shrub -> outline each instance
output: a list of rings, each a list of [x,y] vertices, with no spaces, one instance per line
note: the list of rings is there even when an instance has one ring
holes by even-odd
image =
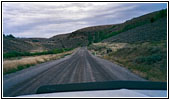
[[[11,38],[16,38],[11,34],[7,35],[6,36],[6,37]]]
[[[152,23],[156,20],[155,19],[153,16],[150,20],[151,24]]]
[[[31,53],[27,52],[20,52],[14,51],[6,53],[3,54],[3,58],[9,58],[14,57],[27,56],[35,56],[40,55],[53,54],[62,53],[63,52],[72,50],[74,48],[65,48],[63,49],[56,49],[48,51],[40,52]]]
[[[150,64],[148,65],[155,63],[159,61],[161,61],[163,56],[160,54],[154,54],[150,56],[141,56],[136,58],[135,61],[137,63],[142,64],[140,63],[146,64]]]

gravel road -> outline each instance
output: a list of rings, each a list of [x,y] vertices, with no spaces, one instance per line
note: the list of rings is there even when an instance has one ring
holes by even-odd
[[[30,94],[35,94],[37,90],[40,86],[46,85],[61,84],[73,83],[92,82],[120,80],[137,80],[142,81],[146,80],[132,73],[126,69],[110,62],[92,55],[85,47],[83,47],[74,52],[73,54],[61,59],[48,62],[41,64],[39,64],[33,67],[28,68],[21,71],[3,76],[3,96],[6,97],[16,96]]]

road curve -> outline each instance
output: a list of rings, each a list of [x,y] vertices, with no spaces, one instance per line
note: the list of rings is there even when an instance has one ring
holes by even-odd
[[[132,73],[126,69],[110,62],[92,55],[85,47],[79,49],[71,55],[67,56],[66,57],[61,59],[48,62],[31,67],[18,72],[6,75],[3,78],[3,96],[6,97],[23,95],[30,94],[35,94],[37,90],[40,86],[46,85],[61,84],[73,83],[92,82],[120,80],[135,80],[144,81],[144,79]]]

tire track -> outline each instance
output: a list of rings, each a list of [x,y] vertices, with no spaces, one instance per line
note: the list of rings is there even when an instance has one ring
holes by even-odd
[[[62,70],[67,69],[67,66],[62,68],[61,67],[66,65],[63,64],[70,62],[70,59],[66,59],[68,60],[63,61],[56,65],[55,65],[44,71],[43,72],[32,79],[27,80],[14,86],[12,87],[14,88],[9,89],[6,94],[4,91],[4,96],[18,96],[18,94],[21,95],[29,94],[33,94],[37,92],[36,91],[38,88],[39,87],[43,85],[46,85],[50,82],[47,80],[52,80],[54,79],[53,75],[55,74],[53,73],[62,73]],[[76,53],[76,54],[72,56],[74,57],[78,54]],[[74,61],[76,60],[71,60]],[[9,92],[10,91],[12,92]]]
[[[142,80],[142,78],[139,78],[137,77],[133,74],[128,72],[128,70],[117,67],[119,66],[114,67],[115,65],[111,63],[108,68],[108,63],[107,61],[103,61],[94,57],[90,54],[86,48],[81,48],[75,52],[71,57],[60,62],[54,65],[50,64],[48,65],[50,65],[48,69],[44,70],[39,74],[31,78],[12,86],[13,87],[6,90],[8,91],[3,91],[3,95],[6,96],[16,96],[28,94],[34,94],[39,87],[44,85],[61,84],[75,83],[92,82],[106,81],[115,80],[128,80],[132,79],[137,80]],[[102,63],[99,63],[99,61],[102,61]],[[125,74],[125,75],[120,75],[123,73]],[[129,75],[127,78],[126,74],[127,75]]]

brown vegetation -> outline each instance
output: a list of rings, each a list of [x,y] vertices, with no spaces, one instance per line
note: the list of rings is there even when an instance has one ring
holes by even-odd
[[[6,74],[20,70],[31,66],[37,64],[45,62],[52,60],[58,59],[70,54],[74,52],[74,50],[73,50],[71,51],[70,51],[58,54],[51,54],[47,55],[35,56],[25,57],[18,59],[17,58],[13,59],[7,59],[3,61],[3,73]],[[22,67],[24,68],[21,68]]]
[[[108,47],[108,45],[98,45],[92,47],[91,45],[89,48],[89,50],[91,50],[93,54],[99,55],[100,57],[108,60],[112,62],[120,65],[127,68],[128,69],[134,73],[148,80],[155,81],[167,81],[167,52],[166,41],[164,40],[157,42],[150,42],[131,44],[127,44],[126,42],[126,46],[123,47],[116,50],[117,51],[105,52],[111,47]],[[111,45],[111,44],[112,43],[108,44]],[[101,46],[102,46],[102,50],[101,47]],[[113,44],[115,44],[114,42]]]

